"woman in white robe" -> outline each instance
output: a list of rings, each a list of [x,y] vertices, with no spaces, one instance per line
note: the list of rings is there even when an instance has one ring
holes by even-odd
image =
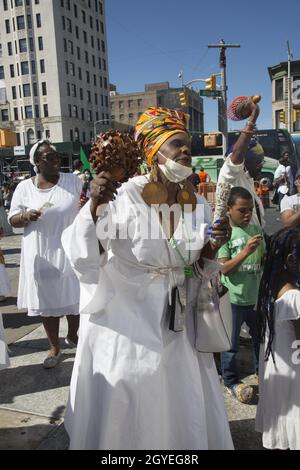
[[[142,192],[149,180],[148,176],[135,177],[119,189],[116,199],[104,209],[103,204],[115,197],[109,174],[103,172],[91,184],[91,201],[80,211],[73,224],[63,233],[63,246],[80,281],[81,290],[80,307],[81,317],[78,347],[72,376],[70,395],[65,418],[65,425],[70,437],[70,449],[232,449],[232,442],[219,381],[212,354],[199,354],[194,347],[195,335],[193,315],[189,303],[186,308],[185,329],[176,332],[169,329],[168,306],[171,287],[194,283],[192,279],[185,279],[184,268],[198,260],[204,245],[208,246],[207,226],[212,218],[209,206],[202,197],[198,197],[198,204],[188,224],[187,218],[180,217],[170,240],[166,237],[156,208],[148,206],[143,200]],[[165,138],[159,147],[169,158],[176,159],[184,171],[191,167],[190,139],[178,119],[176,135]],[[178,183],[171,183],[160,174],[172,199],[172,189],[178,188]],[[228,224],[216,227],[221,238],[227,239]],[[147,235],[146,228],[151,228],[152,236]],[[99,240],[103,251],[100,256]],[[99,217],[96,225],[96,209]]]
[[[22,244],[19,283],[18,288],[18,309],[28,308],[28,316],[41,316],[46,331],[50,346],[50,350],[43,364],[44,368],[51,368],[57,365],[60,354],[59,329],[59,318],[66,315],[68,322],[67,344],[75,346],[77,339],[77,332],[79,324],[79,286],[78,281],[65,255],[61,242],[62,231],[72,223],[79,210],[79,202],[82,184],[76,175],[59,172],[60,164],[60,156],[48,141],[40,141],[33,146],[30,153],[31,163],[36,166],[37,175],[20,183],[14,193],[8,218],[13,227],[24,227],[24,235],[22,239]]]

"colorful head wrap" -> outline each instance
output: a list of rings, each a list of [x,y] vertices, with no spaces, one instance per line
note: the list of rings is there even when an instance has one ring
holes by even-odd
[[[248,146],[248,150],[245,157],[245,160],[250,159],[258,155],[263,154],[264,154],[264,150],[260,143],[259,142],[255,137],[252,137],[250,141]],[[234,145],[233,143],[228,149],[225,155],[225,157],[229,156],[233,151]]]
[[[189,115],[176,110],[165,108],[155,107],[151,107],[144,112],[140,117],[136,125],[134,138],[147,160],[148,165],[151,165],[153,157],[162,144],[171,136],[180,132],[188,132],[187,127],[188,125]]]

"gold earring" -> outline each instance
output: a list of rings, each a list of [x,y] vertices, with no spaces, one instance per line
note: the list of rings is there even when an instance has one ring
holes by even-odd
[[[150,176],[150,181],[144,187],[142,194],[143,199],[147,205],[158,204],[162,204],[167,202],[168,196],[168,192],[166,188],[162,183],[158,181],[157,168],[156,164],[152,164]]]
[[[194,211],[197,205],[197,198],[194,191],[188,187],[188,185],[186,181],[185,181],[183,185],[180,185],[181,189],[178,192],[176,197],[177,201],[183,209],[188,210],[192,209],[192,211]]]

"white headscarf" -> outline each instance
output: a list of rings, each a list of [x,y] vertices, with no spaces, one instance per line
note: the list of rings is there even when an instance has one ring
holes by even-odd
[[[37,150],[40,145],[45,144],[49,145],[52,149],[56,151],[56,149],[53,145],[52,146],[48,140],[40,140],[36,142],[31,149],[29,154],[30,162],[33,165],[35,173],[37,174],[38,173],[38,169],[36,165],[35,158],[35,154]]]

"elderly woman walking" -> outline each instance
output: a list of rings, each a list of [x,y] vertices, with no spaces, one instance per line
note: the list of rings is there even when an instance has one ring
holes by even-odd
[[[193,316],[188,304],[186,308],[186,319],[176,328],[170,321],[174,285],[182,292],[191,280],[193,263],[201,257],[213,258],[217,250],[210,244],[207,229],[212,219],[210,208],[204,198],[197,196],[187,179],[191,172],[191,141],[187,129],[187,117],[179,112],[163,108],[150,108],[141,117],[136,127],[135,138],[148,163],[152,167],[151,175],[136,176],[116,190],[109,172],[101,172],[91,184],[91,199],[82,209],[71,226],[63,233],[63,246],[81,282],[81,323],[78,348],[72,376],[70,396],[64,424],[70,436],[70,449],[231,449],[232,443],[218,377],[212,354],[199,354],[194,347],[195,333]],[[228,221],[224,219],[210,230],[223,243],[230,237]],[[164,217],[159,210],[162,205],[179,207],[178,217]],[[191,227],[188,222],[188,216],[181,204],[184,202],[194,207]],[[151,234],[146,235],[146,227],[151,228]]]
[[[32,148],[30,154],[30,161],[35,168],[36,176],[20,183],[14,193],[8,218],[13,227],[24,227],[24,234],[22,242],[20,273],[18,292],[18,309],[27,308],[29,316],[41,315],[50,345],[50,351],[43,364],[44,368],[51,368],[57,365],[60,355],[59,332],[59,318],[66,315],[68,322],[68,333],[66,339],[68,345],[75,346],[77,342],[77,332],[79,324],[78,310],[79,306],[79,284],[62,247],[61,240],[62,231],[72,223],[79,209],[79,201],[81,190],[81,183],[78,177],[72,174],[60,173],[60,157],[55,148],[47,141],[39,141]]]

